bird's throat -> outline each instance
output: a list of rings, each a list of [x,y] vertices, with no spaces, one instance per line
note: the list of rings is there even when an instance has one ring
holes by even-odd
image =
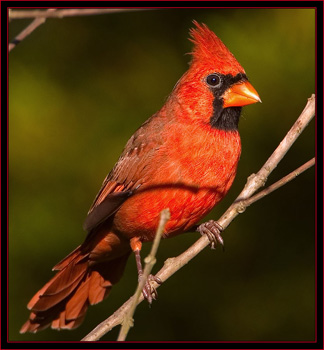
[[[242,108],[243,107],[233,107],[223,108],[222,104],[222,100],[215,98],[213,105],[213,114],[210,119],[210,123],[213,128],[215,128],[228,131],[233,130],[237,130]]]

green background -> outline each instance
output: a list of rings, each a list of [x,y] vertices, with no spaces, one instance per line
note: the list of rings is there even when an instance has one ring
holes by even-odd
[[[52,340],[79,340],[117,309],[135,290],[137,277],[134,257],[130,258],[123,278],[103,303],[89,308],[85,321],[77,330],[56,332],[50,329],[36,334],[19,335],[19,329],[28,317],[27,303],[32,296],[53,274],[51,268],[86,238],[82,226],[88,209],[104,178],[113,166],[126,142],[139,125],[160,108],[176,82],[187,69],[192,45],[187,39],[193,19],[205,23],[222,39],[245,69],[249,78],[264,103],[245,107],[239,124],[243,150],[236,179],[227,197],[208,217],[217,219],[237,196],[250,174],[259,170],[302,111],[308,98],[315,92],[315,11],[311,9],[165,9],[48,20],[12,51],[9,60],[9,340],[31,341]],[[157,341],[165,340],[266,341],[314,341],[315,309],[315,229],[314,224],[315,172],[312,168],[284,187],[256,203],[237,218],[223,234],[226,249],[213,251],[208,248],[159,288],[159,298],[150,309],[144,302],[136,309],[135,326],[129,333],[128,340]],[[315,123],[314,119],[268,180],[271,184],[315,156]],[[155,273],[167,258],[178,255],[198,239],[198,233],[191,233],[161,242]],[[9,25],[11,41],[31,20],[14,20]],[[118,332],[118,326],[101,340],[116,340]],[[145,244],[143,257],[151,245]]]

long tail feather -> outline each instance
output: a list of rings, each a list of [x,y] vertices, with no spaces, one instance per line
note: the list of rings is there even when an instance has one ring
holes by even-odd
[[[20,331],[21,333],[30,332],[37,332],[50,326],[55,329],[72,329],[78,327],[82,322],[85,316],[88,306],[98,303],[107,297],[111,289],[113,284],[117,283],[121,276],[125,267],[129,253],[108,262],[102,262],[89,267],[89,254],[82,253],[81,248],[79,247],[54,267],[58,272],[43,288],[38,291],[28,304],[28,307],[31,311],[29,318]]]

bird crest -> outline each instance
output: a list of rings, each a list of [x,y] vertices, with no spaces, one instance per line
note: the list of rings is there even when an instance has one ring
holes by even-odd
[[[245,73],[244,69],[239,63],[234,56],[217,36],[204,24],[200,24],[194,20],[193,22],[196,28],[190,28],[190,36],[192,37],[188,39],[194,43],[194,47],[192,53],[192,65],[198,64],[200,65],[204,64],[204,65],[212,67],[220,73],[225,74],[230,74],[235,75],[239,73]]]

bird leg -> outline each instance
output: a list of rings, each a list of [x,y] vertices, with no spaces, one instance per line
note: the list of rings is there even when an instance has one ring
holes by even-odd
[[[223,231],[223,228],[217,221],[211,220],[210,221],[203,223],[197,227],[197,231],[202,235],[206,234],[210,242],[211,249],[215,249],[215,247],[218,243],[222,245],[224,250],[224,244],[223,240],[221,236],[221,232]]]
[[[150,274],[148,276],[143,288],[142,292],[144,297],[148,302],[151,306],[153,300],[156,300],[158,294],[157,293],[156,289],[152,286],[152,282],[155,282],[159,284],[162,284],[162,280],[154,275]],[[142,244],[138,239],[139,238],[132,238],[130,244],[133,251],[134,251],[138,273],[138,281],[140,282],[143,276],[143,270],[141,260],[140,252]]]

